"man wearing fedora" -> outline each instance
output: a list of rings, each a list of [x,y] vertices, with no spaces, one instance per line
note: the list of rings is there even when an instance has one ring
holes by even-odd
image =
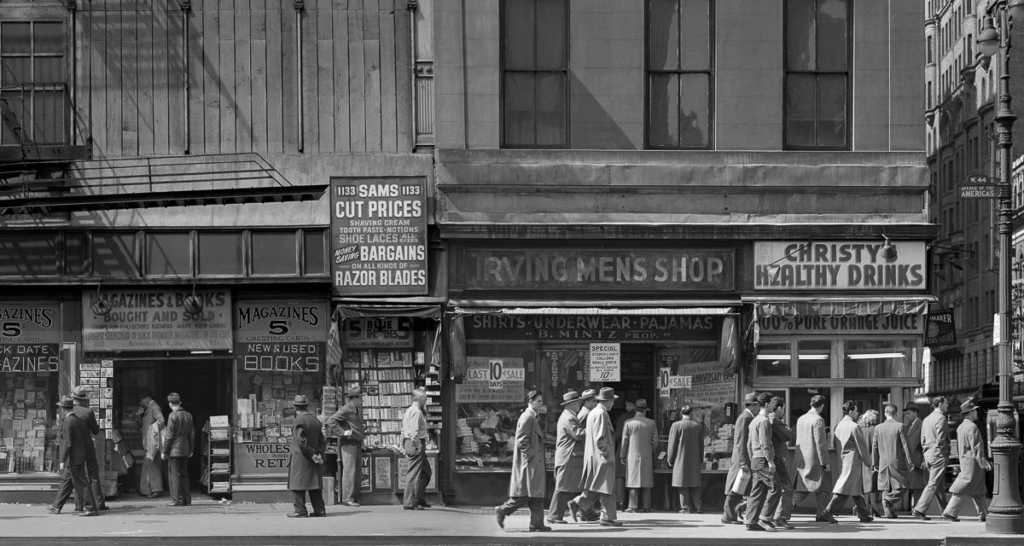
[[[587,416],[583,474],[583,492],[568,503],[573,519],[578,521],[581,510],[590,510],[599,502],[603,509],[599,524],[607,526],[622,526],[621,522],[617,520],[616,509],[616,500],[614,496],[615,476],[617,459],[613,432],[609,412],[618,396],[614,394],[614,388],[605,387],[600,389],[596,397],[598,404]]]
[[[167,397],[171,412],[167,419],[166,432],[163,442],[162,451],[162,458],[168,462],[169,495],[171,499],[168,506],[189,506],[191,502],[190,484],[188,468],[188,460],[193,455],[194,447],[194,423],[193,416],[183,408],[182,400],[178,392],[170,392]]]
[[[361,411],[361,392],[358,386],[352,386],[346,393],[346,403],[327,419],[327,424],[329,428],[333,425],[339,426],[342,430],[342,434],[339,439],[339,448],[341,460],[342,477],[341,482],[341,504],[352,507],[359,507],[356,497],[360,480],[362,447],[364,436],[364,426]]]
[[[544,434],[540,424],[540,416],[546,409],[542,393],[537,390],[530,390],[527,394],[527,406],[518,419],[515,435],[515,448],[513,455],[508,500],[494,509],[499,527],[504,528],[504,522],[507,517],[523,506],[528,506],[530,511],[530,520],[529,531],[534,532],[550,531],[551,527],[544,526],[543,502],[546,484]]]
[[[57,404],[57,414],[59,421],[57,429],[57,437],[59,453],[60,469],[62,476],[62,485],[53,503],[47,507],[50,513],[59,514],[63,506],[69,499],[74,490],[74,482],[69,466],[66,462],[69,445],[66,427],[69,415],[74,407],[73,399],[69,396],[63,396]],[[82,499],[76,495],[75,502],[75,512],[82,512]]]
[[[98,467],[93,436],[99,433],[99,427],[93,412],[88,406],[88,390],[80,386],[74,389],[72,395],[74,407],[65,418],[65,433],[67,448],[63,462],[69,467],[74,485],[76,499],[80,498],[85,510],[81,515],[86,516],[94,516],[104,508],[99,481]]]
[[[957,429],[957,450],[960,467],[960,472],[949,489],[950,497],[942,515],[946,519],[955,522],[959,521],[959,510],[965,498],[971,498],[979,515],[979,520],[985,522],[987,514],[987,490],[985,480],[986,472],[992,468],[988,460],[984,443],[980,430],[976,423],[978,419],[978,408],[972,396],[961,405],[960,410],[963,420]]]
[[[625,487],[628,491],[628,503],[627,512],[648,511],[651,505],[651,490],[654,485],[653,481],[654,461],[653,454],[658,442],[656,422],[645,416],[648,408],[646,399],[640,398],[633,403],[634,415],[624,423],[621,438],[620,456],[626,470]]]
[[[290,462],[288,472],[288,488],[292,491],[294,498],[294,512],[287,516],[292,518],[321,517],[326,515],[321,483],[323,458],[323,454],[326,448],[326,441],[323,435],[321,422],[308,409],[308,398],[298,393],[292,403],[296,413],[290,444]],[[305,499],[307,494],[313,509],[312,515],[307,512]]]
[[[737,517],[737,507],[750,488],[749,483],[744,487],[735,487],[735,482],[740,476],[741,471],[747,476],[751,476],[750,457],[748,450],[748,431],[749,425],[754,418],[754,413],[760,410],[756,391],[745,394],[744,400],[745,408],[736,419],[733,431],[733,449],[730,468],[725,481],[725,500],[723,510],[722,523],[743,523]]]
[[[582,479],[585,432],[576,416],[583,406],[583,401],[577,390],[569,390],[563,396],[562,406],[563,410],[556,425],[556,442],[554,458],[554,489],[547,519],[551,523],[565,524],[564,516],[568,505],[568,500],[580,492],[580,484]]]
[[[672,486],[677,488],[681,513],[693,512],[702,513],[702,469],[704,458],[704,430],[702,425],[691,417],[692,409],[688,404],[679,409],[680,419],[671,425],[668,443],[667,463],[672,470]]]
[[[580,398],[581,398],[583,405],[578,414],[577,418],[585,433],[587,415],[598,405],[598,401],[595,398],[597,394],[597,389],[585,389],[581,394]]]

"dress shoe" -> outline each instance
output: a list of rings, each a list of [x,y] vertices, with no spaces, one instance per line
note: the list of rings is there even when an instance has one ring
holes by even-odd
[[[81,517],[87,517],[98,516],[99,512],[94,510],[92,511],[87,511],[77,514]]]
[[[549,517],[545,518],[548,523],[557,524],[566,524],[568,523],[565,519],[561,518],[556,518]]]
[[[984,513],[979,515],[979,521],[981,522],[985,522],[987,518],[986,513],[985,515]]]
[[[626,508],[624,511],[624,512],[629,513],[635,513],[638,511],[634,508]]]
[[[494,509],[497,523],[500,528],[504,529],[504,524],[506,517],[506,515],[500,506]]]
[[[345,501],[340,504],[351,507],[361,507],[361,504],[355,501]]]
[[[769,532],[774,532],[778,529],[769,521],[763,520],[758,520],[756,525],[759,526],[763,530]]]
[[[173,501],[168,503],[167,502],[167,506],[176,507],[180,506],[184,506],[184,503],[182,503]]]
[[[313,513],[308,516],[309,517],[326,517],[326,513]]]
[[[615,520],[600,519],[599,523],[603,526],[617,527],[621,527],[623,524],[621,521]]]
[[[105,505],[100,506],[99,510],[102,511],[107,511],[110,509],[107,505],[103,504]]]
[[[793,530],[796,528],[792,524],[787,521],[783,520],[775,520],[773,523],[778,530],[779,528],[789,530]]]
[[[870,516],[871,515],[868,515],[864,516],[860,516],[858,520],[862,523],[870,523],[874,521],[874,517]]]
[[[51,505],[47,507],[48,511],[52,514],[60,514],[62,509],[62,507],[56,507]]]
[[[816,517],[816,522],[821,522],[833,524],[838,524],[838,522],[833,515],[829,514],[823,514]]]
[[[723,516],[720,520],[722,524],[727,524],[725,525],[740,523],[739,521],[735,519],[731,519],[724,517]]]
[[[403,506],[403,509],[406,510],[422,510],[423,508],[419,506]]]
[[[552,527],[545,526],[535,527],[531,526],[529,529],[530,532],[548,532],[552,531]]]
[[[754,524],[750,525],[746,525],[747,530],[750,531],[764,531],[764,529],[758,525],[757,524]]]
[[[430,508],[433,506],[432,505],[424,501],[420,501],[418,505],[419,506],[422,508]]]
[[[958,522],[960,521],[958,517],[942,512],[942,517],[947,520],[953,522]]]
[[[289,518],[307,518],[309,514],[303,513],[291,513],[286,516]]]
[[[912,510],[912,516],[917,519],[924,521],[929,521],[931,518],[923,513],[916,510]]]
[[[574,522],[578,522],[579,520],[580,506],[574,499],[570,499],[567,504],[570,511],[571,516]]]

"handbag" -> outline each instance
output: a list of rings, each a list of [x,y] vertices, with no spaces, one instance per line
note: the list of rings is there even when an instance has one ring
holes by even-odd
[[[732,493],[741,495],[745,493],[750,483],[752,476],[752,472],[740,468],[737,474],[731,489]]]

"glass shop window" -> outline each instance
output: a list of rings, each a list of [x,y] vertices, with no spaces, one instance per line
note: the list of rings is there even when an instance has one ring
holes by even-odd
[[[893,378],[908,378],[914,376],[914,367],[917,353],[915,344],[911,340],[888,339],[852,339],[845,342],[844,369],[844,377],[856,379]]]

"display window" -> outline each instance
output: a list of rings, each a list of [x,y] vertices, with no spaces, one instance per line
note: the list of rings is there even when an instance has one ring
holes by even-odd
[[[905,339],[884,339],[849,339],[845,341],[844,364],[844,377],[863,379],[888,378],[903,378],[914,377],[916,371],[919,367],[918,344],[915,340]]]
[[[58,399],[58,373],[10,373],[0,372],[0,473],[11,473],[20,474],[42,472],[57,472],[59,464],[57,433],[58,424],[55,404]]]

